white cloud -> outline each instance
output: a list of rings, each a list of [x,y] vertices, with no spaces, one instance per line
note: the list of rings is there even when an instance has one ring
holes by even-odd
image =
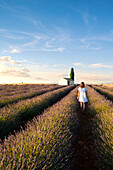
[[[0,56],[0,61],[10,63],[11,59],[11,56],[2,56],[1,58]]]
[[[58,48],[57,51],[62,52],[63,52],[65,48],[61,47],[62,48]]]
[[[16,63],[14,60],[11,60],[11,56],[2,56],[2,57],[0,57],[0,61],[4,63],[10,63],[10,64],[18,64],[18,63]],[[19,64],[20,64],[20,63]]]
[[[84,64],[80,63],[72,63],[76,66],[84,66]]]
[[[58,67],[60,65],[54,64],[53,67]]]
[[[11,59],[11,56],[2,56],[1,58],[0,56],[0,61],[3,63],[7,63],[15,65],[15,64],[19,65],[23,62],[26,62],[26,60],[20,61],[15,61]]]
[[[29,70],[27,69],[22,68],[22,69],[19,68],[11,65],[7,66],[6,64],[2,63],[0,65],[0,75],[2,76],[6,75],[7,76],[12,76],[16,77],[14,76],[19,77],[29,77],[29,73],[28,75]]]
[[[22,62],[25,62],[25,60],[21,61],[17,61],[17,62],[11,59],[11,56],[3,56],[1,57],[0,58],[0,76],[2,77],[6,76],[4,77],[11,77],[15,79],[15,77],[29,77],[30,75],[28,74],[29,70],[25,68],[22,67]],[[7,78],[6,81],[7,83]]]
[[[111,65],[105,65],[101,63],[96,63],[98,64],[92,64],[87,67],[92,68],[103,68],[101,67],[106,68],[113,68],[113,66]]]
[[[65,64],[54,64],[53,67],[56,68],[63,68],[66,67],[64,68],[69,67]]]
[[[14,49],[13,50],[12,48],[11,53],[20,53],[20,50]]]

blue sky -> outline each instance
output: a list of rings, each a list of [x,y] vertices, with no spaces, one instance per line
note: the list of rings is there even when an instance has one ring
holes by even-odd
[[[97,0],[93,1],[89,0],[23,0],[0,0],[0,83],[18,83],[22,82],[27,83],[57,83],[61,77],[69,77],[71,67],[75,68],[76,78],[76,82],[79,83],[82,81],[85,81],[85,83],[106,83],[113,82],[113,30],[113,0]]]

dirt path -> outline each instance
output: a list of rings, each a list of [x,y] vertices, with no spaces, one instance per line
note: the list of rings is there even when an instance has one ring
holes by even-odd
[[[78,114],[80,122],[80,125],[78,131],[77,142],[74,147],[75,148],[75,152],[74,169],[77,170],[96,170],[96,166],[95,168],[94,163],[93,159],[94,160],[92,156],[93,144],[91,129],[90,125],[91,119],[90,112],[89,114],[88,108],[83,114],[79,107],[78,106]]]

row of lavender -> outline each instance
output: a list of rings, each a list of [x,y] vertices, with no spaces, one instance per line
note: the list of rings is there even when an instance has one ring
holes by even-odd
[[[100,84],[99,86],[99,84],[95,85],[104,89],[106,89],[112,91],[113,91],[113,85],[108,86],[110,85],[109,84],[107,85]]]
[[[40,95],[49,91],[51,91],[62,87],[63,86],[55,85],[50,85],[42,86],[39,85],[35,86],[35,88],[31,90],[32,89],[30,89],[26,91],[24,90],[16,92],[18,91],[15,91],[15,93],[12,93],[11,91],[10,95],[8,94],[9,95],[8,97],[6,93],[3,93],[5,94],[1,97],[0,98],[0,107],[2,107],[8,104],[14,103],[15,101],[15,103],[19,101],[19,100],[23,100],[25,99],[34,97]]]
[[[94,88],[98,88],[111,92],[113,92],[113,88],[111,87],[104,86],[100,85],[90,85]]]
[[[0,97],[4,96],[5,93],[5,96],[9,96],[14,95],[18,93],[24,93],[29,91],[30,92],[35,91],[33,90],[37,91],[35,90],[45,89],[51,87],[51,88],[55,87],[59,87],[58,86],[57,84],[31,84],[17,85],[10,84],[6,85],[0,85]]]
[[[37,89],[37,87],[40,88],[44,87],[42,88],[46,87],[45,88],[52,85],[55,86],[57,85],[55,84],[0,84],[0,94],[5,92],[9,92],[10,93],[11,92],[20,91],[24,90],[22,91],[26,90],[25,91]]]
[[[102,95],[95,91],[93,88],[89,87],[88,88],[88,92],[89,104],[90,110],[93,116],[92,128],[94,137],[95,155],[97,156],[98,160],[98,161],[97,165],[101,165],[104,169],[113,169],[113,103],[108,100]]]
[[[101,94],[105,95],[108,99],[113,100],[113,91],[110,89],[104,88],[100,86],[93,85],[92,87]]]
[[[63,97],[76,86],[68,86],[52,91],[48,92],[42,95],[35,97],[31,98],[33,99],[28,99],[20,101],[17,103],[12,104],[0,109],[0,138],[2,138],[2,139],[7,135],[14,130],[16,130],[20,128],[20,127],[23,123],[23,121],[26,121],[32,118],[37,115],[41,114],[42,111],[46,108],[50,106],[59,100]]]
[[[21,170],[25,169],[32,170],[36,169],[40,170],[49,169],[71,169],[72,161],[73,161],[72,156],[73,152],[72,145],[72,140],[77,138],[76,137],[77,130],[78,124],[78,118],[76,112],[77,105],[76,96],[77,92],[77,88],[73,89],[68,95],[48,109],[44,111],[44,112],[41,116],[37,116],[33,121],[28,123],[27,126],[26,130],[22,130],[21,132],[16,134],[15,136],[12,135],[3,141],[5,142],[0,145],[2,155],[0,160],[1,170],[9,170],[17,169]]]

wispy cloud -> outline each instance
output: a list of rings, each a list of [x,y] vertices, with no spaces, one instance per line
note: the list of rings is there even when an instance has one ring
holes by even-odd
[[[98,46],[97,43],[92,42],[94,43],[90,42],[92,41],[86,41],[84,38],[83,45],[82,44],[81,48],[85,48],[91,50],[96,50],[96,51],[101,49],[102,48]]]
[[[51,48],[56,46],[54,46],[50,45],[49,42],[46,42],[45,47],[47,48]]]
[[[60,70],[67,69],[69,66],[65,64],[50,64],[46,63],[48,64],[40,63],[27,63],[28,68],[31,70],[33,70],[37,71],[35,70],[39,71],[40,70],[41,72],[42,68],[44,70],[55,70],[53,71],[57,70]]]
[[[72,63],[76,66],[84,66],[84,64],[82,63]]]
[[[89,26],[90,25],[90,21],[96,22],[97,18],[94,16],[92,16],[90,15],[88,10],[84,11],[82,11],[80,12],[85,24]]]
[[[9,3],[4,0],[1,0],[0,3],[0,7],[1,7],[14,12],[20,12],[20,10],[17,10],[14,6],[14,9],[11,5],[7,4]]]
[[[97,19],[96,16],[94,16],[90,14],[88,9],[86,7],[84,10],[71,6],[71,9],[75,12],[80,14],[82,19],[86,25],[91,27],[90,21],[91,23],[91,21],[96,22]]]
[[[54,64],[53,67],[56,68],[61,68],[59,67],[63,68],[61,67],[65,68],[69,66],[65,64]]]
[[[46,49],[48,48],[41,49],[41,51],[45,51],[54,52],[62,52],[66,49],[62,47],[58,47],[60,48],[55,48],[49,49],[51,48]]]
[[[88,11],[85,12],[81,11],[81,14],[84,21],[87,26],[89,23],[89,16]]]
[[[36,43],[39,43],[40,40],[43,40],[47,38],[43,36],[33,35],[32,36],[32,41],[28,42],[24,44],[23,43],[23,47],[34,47],[38,44]],[[31,34],[30,35],[31,37]]]
[[[100,63],[96,63],[98,64],[92,64],[87,67],[92,68],[103,68],[101,67],[106,68],[113,68],[113,66],[111,65],[107,65]]]
[[[72,64],[76,66],[80,67],[78,66],[86,68],[92,68],[90,69],[95,68],[107,68],[112,69],[113,67],[113,65],[107,65],[102,63],[98,63],[94,64],[86,65],[82,63],[74,63]]]
[[[22,51],[41,51],[58,52],[62,52],[66,49],[65,45],[66,46],[65,42],[66,42],[66,38],[64,41],[64,37],[63,39],[59,39],[61,38],[59,34],[60,33],[55,34],[55,36],[53,35],[49,36],[48,32],[47,34],[34,33],[18,31],[4,29],[0,29],[0,32],[2,36],[7,37],[8,35],[8,39],[9,38],[11,34],[11,38],[14,37],[19,37],[21,36],[24,40],[22,43],[21,39],[18,39],[18,42],[21,41],[21,47],[20,45],[16,45],[14,48],[14,45],[13,45],[9,47],[13,49],[9,52],[12,53],[20,53]],[[9,51],[4,49],[4,52],[8,52]],[[15,48],[16,47],[18,48]]]
[[[63,47],[59,47],[63,45],[64,47],[64,44],[60,42],[64,40],[60,40],[58,43],[58,39],[60,38],[53,38],[51,39],[45,43],[45,48],[42,50],[47,51],[51,51],[62,52],[66,49]]]
[[[35,27],[38,31],[43,32],[47,32],[48,31],[46,27],[42,22],[41,18],[39,17],[37,18],[39,19],[37,19],[30,15],[31,11],[27,11],[24,15],[23,17],[23,15],[19,15],[19,19],[20,18],[26,22],[28,22]]]
[[[0,5],[0,6],[4,8],[11,9],[8,5],[4,0],[1,0]]]
[[[87,73],[82,72],[78,72],[77,81],[79,84],[82,80],[83,81],[86,83],[90,83],[88,84],[95,83],[100,83],[107,82],[105,83],[112,82],[113,82],[113,76],[107,74],[103,74],[97,73],[99,74],[93,73],[91,73],[87,72],[89,73],[85,72]]]

